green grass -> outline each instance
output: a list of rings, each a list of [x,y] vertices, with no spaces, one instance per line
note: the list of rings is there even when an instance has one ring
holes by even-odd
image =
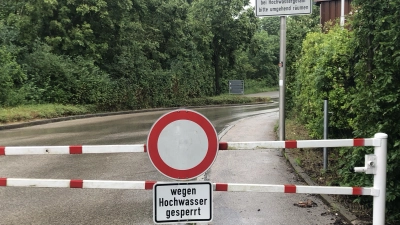
[[[279,88],[278,86],[274,87],[271,87],[271,85],[267,84],[268,83],[264,80],[260,79],[258,80],[245,80],[245,94],[261,93],[262,92],[276,91],[280,89]]]
[[[63,117],[74,115],[81,115],[100,112],[92,105],[72,105],[50,104],[43,104],[39,105],[25,105],[16,107],[0,108],[0,124],[7,124],[19,122],[24,122],[36,120]],[[191,106],[217,105],[236,104],[245,104],[269,102],[270,98],[260,97],[248,97],[241,95],[240,96],[234,95],[224,94],[219,96],[211,97],[196,98],[187,100],[178,105],[167,105],[164,107]]]
[[[279,87],[251,87],[253,88],[251,88],[246,89],[245,87],[245,94],[249,94],[265,92],[276,91],[280,90],[279,89]]]
[[[75,115],[87,114],[95,112],[94,107],[92,106],[76,106],[72,105],[50,104],[43,104],[39,105],[27,105],[15,107],[4,108],[0,108],[0,124],[19,122],[26,121],[30,121],[40,119],[45,119]]]
[[[263,102],[269,102],[271,98],[261,97],[248,97],[241,95],[237,95],[223,94],[221,95],[212,97],[208,97],[191,99],[187,100],[184,104],[187,106],[191,106],[212,105],[216,105],[235,104],[258,103]]]

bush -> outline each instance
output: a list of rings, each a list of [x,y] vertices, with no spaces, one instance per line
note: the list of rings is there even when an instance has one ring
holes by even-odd
[[[26,85],[26,89],[29,94],[28,101],[32,103],[50,103],[73,104],[96,104],[102,101],[105,96],[106,90],[110,82],[108,75],[103,72],[95,65],[93,60],[87,59],[80,57],[73,58],[66,56],[53,54],[50,47],[40,42],[36,42],[33,52],[29,54],[25,57],[24,64],[28,74],[29,79]]]
[[[302,57],[298,62],[298,74],[296,78],[295,108],[298,113],[298,117],[302,123],[306,124],[312,138],[322,138],[323,134],[323,99],[329,99],[329,111],[333,112],[329,117],[330,137],[341,137],[347,135],[351,135],[351,131],[349,122],[349,118],[353,118],[351,111],[351,100],[354,87],[354,82],[349,72],[352,65],[349,62],[352,55],[352,49],[349,42],[352,38],[352,33],[337,26],[330,30],[327,34],[319,33],[309,33],[303,43]]]
[[[0,49],[0,106],[14,106],[20,104],[24,102],[25,94],[22,87],[23,84],[26,79],[26,75],[20,66],[16,61],[15,57],[3,46]]]
[[[400,124],[400,93],[397,89],[400,85],[399,73],[400,61],[400,44],[397,40],[400,23],[398,19],[399,5],[397,0],[393,7],[381,2],[355,1],[356,7],[360,7],[351,25],[352,31],[335,27],[331,28],[326,34],[320,33],[310,33],[303,43],[302,56],[297,63],[298,71],[295,84],[295,103],[294,110],[301,122],[305,124],[313,138],[321,138],[323,129],[323,98],[329,98],[329,134],[330,138],[371,137],[376,133],[383,132],[388,134],[387,205],[387,221],[397,224],[400,219],[400,167],[399,161],[400,157]],[[334,182],[344,186],[372,186],[372,176],[363,174],[356,174],[349,172],[348,167],[364,165],[364,155],[372,153],[372,148],[354,148],[350,149],[340,149],[338,156],[338,162],[334,167],[339,179]],[[354,200],[372,206],[372,198],[360,197]]]

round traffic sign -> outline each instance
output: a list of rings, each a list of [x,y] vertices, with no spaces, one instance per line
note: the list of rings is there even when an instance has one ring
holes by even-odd
[[[177,180],[187,180],[192,179],[202,174],[209,169],[216,158],[218,150],[218,137],[214,127],[208,119],[199,113],[191,110],[184,110],[180,109],[165,114],[158,119],[153,125],[149,133],[147,140],[147,152],[152,163],[159,172],[170,178]]]

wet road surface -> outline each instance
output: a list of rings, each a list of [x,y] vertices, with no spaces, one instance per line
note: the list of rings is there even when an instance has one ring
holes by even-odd
[[[91,118],[66,121],[17,129],[0,131],[0,142],[2,146],[26,146],[39,145],[43,146],[52,145],[106,145],[113,144],[141,144],[145,143],[150,129],[154,122],[162,115],[170,111],[170,110],[141,113],[128,114],[104,117],[95,117]],[[202,114],[209,119],[219,133],[229,122],[243,118],[264,113],[269,109],[277,107],[277,103],[266,104],[228,107],[216,107],[191,109]]]
[[[141,190],[110,190],[88,189],[42,188],[0,188],[0,224],[152,224],[152,192]],[[58,155],[0,156],[0,177],[17,178],[70,179],[103,180],[122,180],[143,181],[147,180],[170,181],[156,170],[151,163],[146,153],[122,153],[114,154]],[[147,135],[152,124],[163,114],[170,111],[141,113],[65,121],[56,123],[16,129],[0,131],[0,145],[5,146],[89,145],[114,144],[142,144],[146,142]],[[271,108],[278,108],[277,103],[260,105],[229,107],[216,107],[201,109],[192,109],[205,115],[216,127],[217,132],[221,131],[228,123],[246,117],[266,113]]]
[[[211,224],[251,224],[284,225],[312,224],[323,225],[333,224],[338,218],[316,195],[306,194],[270,193],[248,192],[214,192],[214,219]],[[244,150],[220,151],[216,160],[211,169],[206,174],[206,178],[213,182],[224,183],[257,184],[270,184],[281,185],[286,184],[303,185],[307,185],[300,180],[296,173],[283,157],[280,149],[264,149],[262,150]],[[234,126],[219,140],[224,142],[247,141],[267,141],[276,140],[275,134],[273,128],[279,118],[279,112],[276,110],[265,114],[247,118],[234,124]],[[300,202],[312,201],[314,207],[298,207],[293,204]]]

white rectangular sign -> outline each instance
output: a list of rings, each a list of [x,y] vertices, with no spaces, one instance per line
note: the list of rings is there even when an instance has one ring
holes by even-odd
[[[190,182],[186,183],[165,183],[155,184],[153,188],[154,201],[153,204],[153,219],[155,223],[166,223],[189,222],[208,222],[212,220],[213,212],[212,203],[212,183],[208,182]]]
[[[292,15],[311,14],[312,12],[312,0],[256,0],[256,16],[279,16]]]

